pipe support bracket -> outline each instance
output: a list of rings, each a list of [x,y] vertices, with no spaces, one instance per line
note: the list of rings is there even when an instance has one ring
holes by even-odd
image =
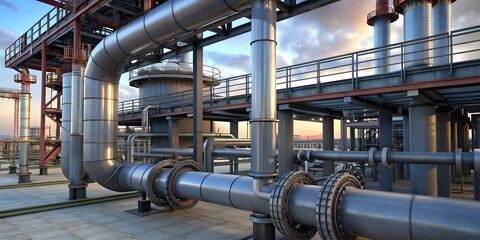
[[[388,148],[383,148],[381,153],[382,155],[382,166],[386,168],[391,168],[391,164],[388,163],[388,156],[390,149]]]
[[[374,156],[377,150],[376,148],[370,148],[368,152],[368,162],[371,167],[375,166],[375,163]]]

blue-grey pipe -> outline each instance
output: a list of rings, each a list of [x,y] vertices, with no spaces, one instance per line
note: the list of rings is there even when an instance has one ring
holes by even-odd
[[[81,67],[77,64],[72,64],[71,94],[71,121],[70,144],[70,154],[69,177],[69,188],[76,188],[83,187],[84,184],[82,180],[83,170],[83,110],[84,82],[82,71]]]
[[[212,152],[215,146],[243,146],[243,147],[252,145],[251,144],[251,140],[249,139],[229,139],[214,137],[209,137],[204,143],[204,171],[208,172],[212,172],[214,171],[213,166],[213,161]]]
[[[92,52],[85,70],[84,154],[84,164],[89,173],[98,183],[107,188],[119,191],[128,191],[133,189],[122,183],[119,177],[124,172],[130,173],[132,169],[137,169],[142,165],[123,163],[118,160],[117,152],[118,88],[119,78],[127,61],[133,56],[145,53],[161,44],[173,39],[189,31],[197,29],[207,24],[227,16],[237,11],[244,10],[250,6],[250,0],[205,0],[199,1],[177,0],[164,3],[155,8],[109,35],[98,44]]]
[[[19,113],[20,121],[20,133],[19,156],[19,163],[18,174],[20,183],[30,182],[29,161],[28,156],[29,152],[29,148],[30,130],[30,97],[31,99],[30,90],[30,84],[24,83],[21,84],[20,103],[20,115]]]
[[[390,17],[386,16],[387,17],[382,17],[375,20],[374,27],[374,47],[377,48],[388,46],[390,43],[390,29],[391,21]],[[389,72],[389,50],[382,50],[375,52],[374,56],[375,60],[374,64],[375,66],[375,74],[384,74]]]
[[[62,120],[61,143],[61,159],[60,157],[61,165],[61,169],[64,176],[68,179],[69,177],[70,155],[70,142],[71,120],[71,87],[72,73],[70,72],[68,73],[64,73],[62,77]]]
[[[445,34],[449,34],[451,30],[452,1],[453,0],[437,0],[435,5],[432,8],[432,35]],[[449,55],[450,51],[449,44],[449,39],[444,35],[441,39],[433,41],[433,66],[449,64],[450,63],[450,59]]]

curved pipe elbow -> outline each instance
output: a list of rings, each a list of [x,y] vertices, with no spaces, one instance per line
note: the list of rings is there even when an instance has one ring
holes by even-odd
[[[262,191],[262,180],[260,179],[255,179],[254,177],[253,182],[253,192],[256,197],[260,199],[267,200],[271,199],[270,198],[271,193]]]

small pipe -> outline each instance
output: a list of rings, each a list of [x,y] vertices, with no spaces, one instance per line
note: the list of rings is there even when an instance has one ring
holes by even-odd
[[[181,156],[193,156],[193,148],[151,148],[150,151],[150,153],[154,153],[171,154],[177,154]]]
[[[146,106],[142,111],[142,117],[141,121],[142,127],[142,133],[148,133],[150,132],[149,125],[149,112],[148,114],[149,109],[154,108],[156,107],[154,106]]]
[[[214,171],[213,166],[212,151],[215,145],[228,146],[250,146],[251,144],[251,140],[249,139],[229,139],[212,137],[207,139],[204,143],[204,170],[207,172],[212,172]]]

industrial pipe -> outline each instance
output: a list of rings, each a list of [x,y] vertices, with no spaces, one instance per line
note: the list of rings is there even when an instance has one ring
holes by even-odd
[[[71,90],[72,72],[68,73],[64,73],[62,77],[62,122],[61,127],[62,125],[61,138],[61,155],[60,159],[62,172],[65,178],[69,179],[70,153],[70,143],[71,121]]]
[[[389,152],[385,154],[380,151],[306,151],[298,153],[297,150],[297,160],[302,162],[305,161],[312,161],[316,159],[328,161],[340,161],[349,162],[366,163],[373,162],[382,164],[399,163],[424,164],[453,165],[460,164],[466,166],[473,166],[474,162],[474,153],[469,152],[465,153],[458,152],[454,153],[450,153],[444,152],[440,153],[422,152]]]
[[[450,34],[451,28],[452,2],[456,0],[437,0],[433,2],[432,13],[432,34],[435,35],[445,34]],[[435,66],[449,64],[450,62],[450,55],[449,38],[445,37],[441,37],[441,39],[435,40],[433,42],[433,65]]]
[[[212,152],[215,145],[219,145],[224,147],[227,146],[250,146],[251,144],[251,140],[249,139],[232,139],[218,138],[212,137],[207,139],[204,143],[204,171],[208,172],[212,172],[214,171],[213,167],[213,163]]]
[[[154,108],[156,107],[154,106],[146,106],[142,111],[142,117],[141,121],[142,127],[142,133],[148,133],[150,132],[149,123],[149,109]]]
[[[261,186],[272,182],[277,175],[276,132],[277,125],[276,112],[276,50],[276,2],[272,0],[252,0],[251,42],[252,92],[252,109],[251,116],[252,164],[250,175],[254,178],[253,183],[253,190],[256,196],[263,199],[269,199],[270,193],[261,191]]]
[[[19,183],[25,183],[30,182],[29,162],[28,157],[29,152],[30,120],[30,101],[31,97],[30,92],[30,76],[28,70],[24,69],[21,74],[21,81],[20,104],[20,135],[19,158],[19,166],[17,174],[19,178]]]

